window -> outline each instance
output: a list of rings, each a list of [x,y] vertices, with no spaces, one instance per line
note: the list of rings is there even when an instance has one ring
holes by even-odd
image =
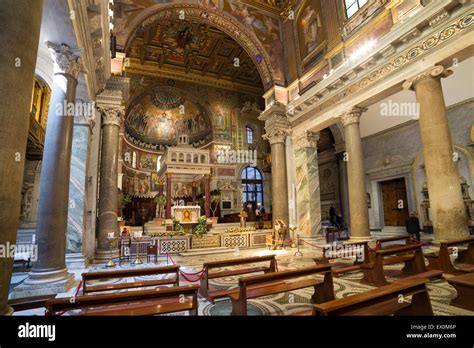
[[[252,133],[254,133],[253,129],[247,126],[246,129],[246,138],[247,144],[253,144],[254,134]]]
[[[135,168],[136,168],[137,164],[137,153],[134,151],[132,155],[132,167]]]
[[[258,169],[251,167],[246,167],[242,172],[242,177],[241,175],[242,183],[242,201],[244,206],[251,204],[254,210],[258,202],[263,206],[263,183],[262,176]]]
[[[345,6],[347,18],[349,18],[351,17],[361,8],[369,1],[367,0],[345,0]]]

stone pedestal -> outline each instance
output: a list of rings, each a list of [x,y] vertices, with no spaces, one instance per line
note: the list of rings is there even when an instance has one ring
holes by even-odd
[[[309,132],[295,139],[296,184],[297,196],[297,225],[300,235],[306,237],[316,237],[321,228],[321,216],[320,193],[318,161],[317,146],[318,134]]]
[[[70,169],[74,119],[74,114],[70,112],[69,105],[74,105],[76,92],[77,81],[81,66],[79,62],[79,57],[74,54],[67,45],[46,42],[52,53],[55,62],[51,101],[49,109],[41,176],[38,216],[36,239],[38,247],[38,261],[34,263],[28,278],[20,286],[16,288],[12,297],[30,296],[51,293],[65,292],[72,285],[73,275],[67,272],[66,263],[66,241],[68,220],[69,196]],[[67,103],[68,108],[64,108]]]
[[[463,200],[455,153],[452,142],[441,83],[441,78],[449,76],[452,72],[441,66],[436,66],[411,79],[407,80],[404,84],[404,89],[411,89],[415,91],[417,100],[420,105],[420,117],[419,121],[430,203],[430,215],[436,240],[451,240],[463,238],[469,235],[467,216]]]
[[[369,240],[370,238],[366,183],[365,178],[365,173],[363,161],[362,142],[361,143],[359,124],[360,116],[366,110],[358,107],[354,107],[341,116],[341,120],[344,127],[345,143],[346,150],[345,157],[347,165],[348,186],[349,196],[350,226],[351,240],[358,241]]]
[[[258,118],[265,122],[265,135],[262,137],[270,142],[271,148],[272,202],[272,214],[274,227],[276,220],[282,220],[288,227],[289,221],[288,192],[287,181],[287,171],[286,162],[285,141],[286,137],[290,134],[291,130],[289,122],[286,116],[286,111],[284,106],[279,104],[275,104],[264,111]]]
[[[0,245],[15,244],[19,220],[20,203],[27,142],[31,97],[40,32],[43,1],[13,0],[4,0],[0,14],[1,31],[0,38],[0,75],[2,79],[0,86],[0,105],[2,105],[0,134],[0,218],[2,225],[2,231],[0,235]],[[8,315],[14,311],[7,304],[12,271],[13,258],[0,258],[0,315]],[[14,66],[19,62],[20,66]]]
[[[118,233],[117,213],[118,209],[118,160],[119,132],[124,113],[124,107],[120,105],[98,103],[97,105],[99,110],[102,114],[102,138],[99,193],[99,228],[96,255],[96,260],[105,260],[110,258],[111,253],[113,257],[119,254],[115,244],[112,246],[113,250],[109,249],[108,233],[113,233],[116,237]]]

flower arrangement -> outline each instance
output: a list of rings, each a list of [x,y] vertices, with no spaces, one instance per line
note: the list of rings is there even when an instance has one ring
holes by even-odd
[[[256,228],[254,227],[237,227],[233,228],[229,228],[224,231],[226,233],[239,233],[248,232],[252,232],[256,231]]]

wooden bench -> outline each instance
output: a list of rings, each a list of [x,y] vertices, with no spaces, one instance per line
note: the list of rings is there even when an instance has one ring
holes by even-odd
[[[179,287],[179,265],[172,265],[170,266],[129,269],[123,269],[107,271],[90,272],[82,273],[83,289],[83,294],[94,292],[117,290],[165,285],[172,284]],[[147,280],[140,281],[109,284],[89,285],[88,281],[119,278],[136,277],[155,275],[162,275],[165,274],[171,274],[174,276],[168,278]]]
[[[375,315],[433,315],[433,312],[425,279],[413,279],[409,281],[398,282],[358,294],[314,305],[313,311],[313,315],[318,316],[352,316]],[[400,295],[404,297],[413,296],[410,303],[405,300],[401,301]]]
[[[203,275],[200,284],[199,294],[213,303],[218,298],[225,298],[228,294],[235,290],[217,290],[211,291],[209,285],[209,280],[213,279],[259,272],[267,273],[276,271],[276,261],[275,256],[273,253],[272,255],[243,258],[218,261],[208,262],[203,264]],[[269,262],[269,266],[261,266],[246,268],[229,270],[214,272],[210,272],[210,270],[218,268],[241,265],[252,264],[261,262]]]
[[[229,294],[232,304],[232,315],[236,315],[247,316],[247,300],[256,298],[310,287],[314,287],[314,293],[311,299],[311,303],[321,303],[334,299],[333,281],[330,265],[318,265],[302,269],[277,272],[253,276],[243,277],[239,279],[239,287]],[[292,279],[316,275],[317,274],[324,274],[324,281],[312,277],[290,282],[286,282]]]
[[[184,311],[189,311],[190,315],[197,315],[198,311],[198,303],[197,299],[198,285],[176,286],[175,287],[159,288],[152,290],[130,291],[118,293],[76,296],[73,301],[70,297],[49,300],[46,304],[46,315],[54,315],[73,310],[82,310],[76,315],[99,316],[146,316],[170,313]]]
[[[441,269],[443,272],[451,274],[463,274],[467,272],[474,272],[474,237],[470,237],[462,239],[441,242],[439,251],[425,254],[425,256],[429,262],[428,269]],[[469,246],[466,250],[459,251],[457,261],[460,263],[470,264],[463,267],[456,267],[451,261],[449,254],[449,248],[452,247],[466,244]]]
[[[53,299],[58,295],[52,294],[50,295],[45,295],[29,297],[12,299],[8,300],[8,305],[13,308],[15,312],[33,309],[41,308],[45,307],[48,300]]]
[[[463,273],[465,274],[455,276],[447,279],[448,283],[456,289],[457,293],[457,297],[452,300],[450,304],[454,306],[466,309],[474,312],[474,273]]]
[[[368,261],[369,257],[369,252],[368,241],[362,241],[360,242],[349,242],[341,244],[347,246],[354,246],[352,247],[362,246],[363,250],[364,259],[363,261],[359,260],[355,260],[352,265],[338,268],[332,270],[333,276],[337,277],[341,274],[360,270],[360,264]],[[339,258],[339,256],[333,254],[327,255],[324,251],[322,257],[318,258],[313,258],[316,264],[329,264],[331,259],[332,260]]]
[[[405,263],[405,267],[403,268],[402,272],[410,274],[419,274],[420,277],[424,274],[428,275],[426,266],[425,266],[421,244],[411,244],[409,245],[404,245],[388,249],[384,249],[375,251],[374,260],[370,262],[361,264],[360,266],[364,274],[364,276],[361,283],[379,287],[388,284],[385,278],[383,266],[387,264],[393,264],[403,262]],[[386,257],[389,262],[384,262]]]

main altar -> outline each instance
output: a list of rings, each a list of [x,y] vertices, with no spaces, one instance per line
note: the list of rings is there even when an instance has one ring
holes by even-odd
[[[199,220],[201,210],[200,206],[195,205],[197,206],[175,206],[171,207],[171,217],[181,224],[194,224],[198,223],[198,218]]]

